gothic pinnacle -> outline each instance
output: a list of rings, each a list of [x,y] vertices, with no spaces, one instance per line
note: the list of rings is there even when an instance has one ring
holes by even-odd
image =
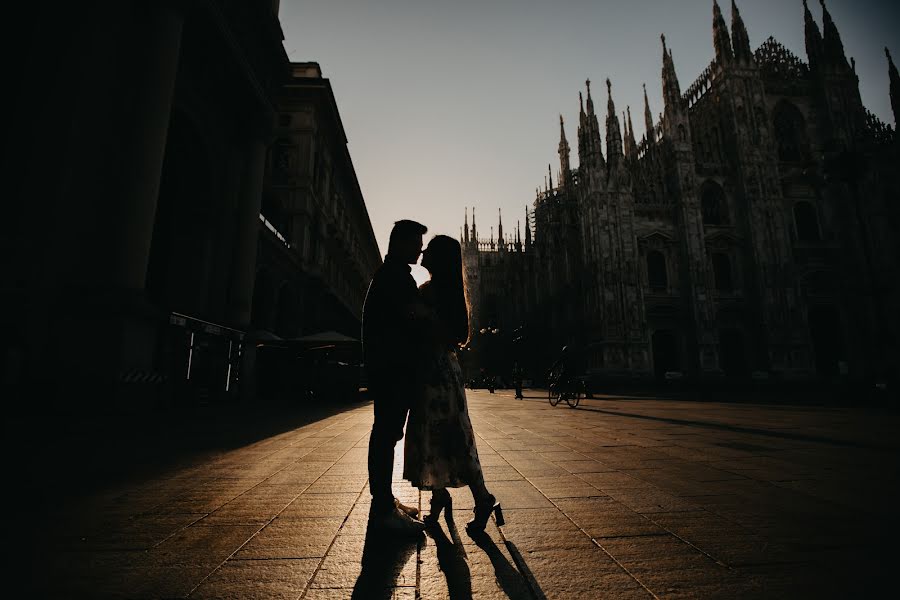
[[[803,0],[804,16],[804,24],[805,46],[810,69],[813,72],[817,71],[822,61],[823,45],[823,41],[821,33],[808,7],[807,0]]]
[[[713,39],[717,62],[721,65],[729,64],[733,57],[730,36],[719,6],[716,0],[713,0]]]
[[[591,94],[590,83],[590,79],[588,78],[585,83],[586,83],[587,93],[587,102],[586,100],[588,114],[594,114],[594,108]]]
[[[836,26],[825,4],[825,0],[820,0],[823,13],[823,47],[825,56],[832,67],[844,68],[849,69],[849,67],[840,35]]]
[[[750,63],[753,59],[749,39],[746,28],[737,6],[735,0],[731,0],[732,18],[732,44],[735,58],[737,62]]]
[[[888,60],[889,70],[889,77],[890,85],[889,90],[892,109],[895,119],[895,128],[900,127],[900,75],[896,66],[892,59],[889,49],[885,46],[885,54]]]
[[[655,142],[654,129],[652,113],[650,109],[646,89],[646,85],[644,82],[643,87],[645,110],[645,120],[646,134],[645,136],[649,143]]]

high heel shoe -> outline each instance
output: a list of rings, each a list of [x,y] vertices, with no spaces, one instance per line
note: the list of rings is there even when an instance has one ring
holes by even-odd
[[[449,492],[445,489],[441,490],[433,490],[430,502],[430,512],[423,520],[426,525],[433,525],[437,524],[441,511],[446,508],[449,512],[452,502],[452,498]]]
[[[479,533],[483,532],[492,512],[495,516],[497,526],[501,526],[505,524],[502,509],[499,503],[493,495],[489,495],[483,503],[477,503],[473,510],[474,514],[474,518],[466,524],[466,528],[469,533]]]

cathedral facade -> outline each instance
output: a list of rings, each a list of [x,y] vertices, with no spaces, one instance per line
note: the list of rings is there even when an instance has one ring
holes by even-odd
[[[586,373],[597,379],[686,377],[693,380],[740,379],[884,379],[898,360],[900,181],[897,174],[897,136],[862,105],[854,61],[846,58],[839,32],[823,2],[823,26],[820,30],[804,1],[806,63],[770,37],[754,52],[738,8],[732,2],[730,31],[716,1],[712,2],[714,60],[686,90],[681,89],[670,50],[662,36],[663,113],[655,120],[645,94],[645,136],[636,140],[630,108],[619,114],[608,79],[604,133],[588,81],[577,129],[578,168],[570,165],[571,148],[560,116],[559,171],[549,173],[525,219],[524,231],[504,236],[500,221],[496,237],[484,238],[466,214],[462,240],[473,324],[472,345],[481,365],[493,354],[491,370],[508,371],[516,361],[538,380],[563,346],[575,346]],[[886,48],[893,113],[896,121],[900,99],[900,76]]]

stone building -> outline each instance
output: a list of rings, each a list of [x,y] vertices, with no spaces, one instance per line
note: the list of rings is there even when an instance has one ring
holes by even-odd
[[[332,158],[319,161],[327,170],[328,183],[316,191],[292,196],[290,210],[313,215],[317,231],[286,238],[298,249],[288,252],[275,224],[259,217],[283,198],[268,185],[263,208],[264,178],[286,125],[278,106],[296,80],[282,43],[277,2],[104,0],[90,3],[37,3],[26,7],[31,14],[21,20],[24,36],[20,62],[6,75],[15,103],[6,132],[4,215],[0,237],[2,264],[2,388],[5,399],[19,395],[21,406],[54,406],[76,410],[104,406],[126,409],[160,401],[215,400],[236,395],[240,376],[252,363],[252,345],[246,344],[256,325],[272,327],[266,304],[275,293],[285,333],[302,331],[319,312],[305,319],[287,306],[302,303],[312,280],[322,296],[331,293],[341,305],[334,320],[351,321],[362,301],[358,281],[378,258],[331,95],[320,93],[316,130]],[[257,310],[252,309],[257,271],[263,281]],[[354,263],[346,258],[348,249],[367,257]],[[295,287],[273,287],[288,279]]]
[[[313,63],[291,63],[291,78],[279,93],[277,124],[268,158],[266,182],[262,202],[263,236],[273,242],[263,249],[265,260],[259,260],[253,304],[253,323],[256,328],[271,331],[284,339],[331,329],[358,339],[360,331],[361,311],[369,281],[382,260],[347,146],[347,139],[329,80],[323,77],[319,64]]]
[[[645,135],[637,141],[629,107],[619,114],[608,79],[604,141],[589,82],[577,121],[578,168],[573,168],[562,116],[557,181],[550,172],[530,214],[535,233],[521,249],[501,239],[499,246],[464,231],[465,260],[477,331],[495,300],[503,304],[493,325],[502,330],[526,329],[521,354],[530,357],[537,378],[564,344],[579,347],[586,371],[599,379],[682,375],[693,379],[746,378],[799,379],[845,377],[864,379],[886,377],[898,360],[898,288],[900,194],[896,133],[862,106],[854,62],[846,58],[838,30],[823,2],[824,22],[821,30],[804,4],[807,63],[770,37],[754,52],[738,8],[732,3],[730,32],[717,3],[713,2],[713,60],[694,82],[682,92],[673,55],[662,38],[663,113],[655,120],[645,95]],[[888,53],[892,105],[896,121],[900,86],[896,68]],[[525,304],[507,311],[506,304],[514,295]]]
[[[255,338],[271,333],[285,341],[323,332],[335,332],[359,340],[362,309],[369,281],[382,260],[347,145],[347,139],[329,80],[323,77],[318,63],[291,63],[291,76],[278,94],[278,117],[268,155],[260,218],[262,223],[251,319]],[[306,366],[297,361],[300,351],[296,344],[280,349],[277,339],[265,355],[260,355],[252,372],[256,391],[263,397],[296,398],[310,383]],[[342,362],[359,361],[358,351],[342,356]],[[352,376],[352,366],[346,374],[332,374],[342,380]],[[278,381],[263,381],[267,376]],[[252,352],[256,344],[247,347]]]

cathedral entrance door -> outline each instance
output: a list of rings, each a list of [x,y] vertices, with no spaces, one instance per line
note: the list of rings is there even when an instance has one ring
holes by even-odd
[[[809,306],[808,318],[811,340],[815,354],[816,370],[819,375],[838,375],[838,364],[843,356],[843,337],[841,333],[841,319],[835,307],[827,304]]]
[[[654,375],[659,380],[663,380],[667,371],[680,371],[680,362],[676,336],[671,330],[658,330],[653,333],[651,341],[653,357]]]
[[[726,377],[732,378],[747,375],[747,365],[743,335],[739,330],[733,329],[725,329],[720,332],[720,342],[719,346],[720,354],[720,366]]]

